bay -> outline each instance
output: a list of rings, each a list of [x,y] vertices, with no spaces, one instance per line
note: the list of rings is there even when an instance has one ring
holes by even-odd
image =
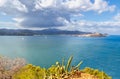
[[[76,65],[81,61],[83,61],[83,63],[81,66],[81,68],[83,68],[87,66],[90,67],[104,71],[115,79],[119,79],[120,77],[119,72],[120,74],[120,36],[118,35],[113,35],[106,37],[83,37],[65,36],[50,35],[46,36],[0,36],[0,55],[5,56],[12,57],[10,58],[20,57],[25,58],[28,63],[32,63],[32,64],[47,68],[49,67],[57,61],[61,62],[62,58],[64,58],[67,60],[72,54],[74,58],[73,59],[72,65]]]

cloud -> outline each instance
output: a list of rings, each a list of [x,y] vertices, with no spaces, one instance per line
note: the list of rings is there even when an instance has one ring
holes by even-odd
[[[120,34],[119,30],[120,32],[120,20],[117,20],[116,22],[116,17],[118,19],[120,15],[119,14],[119,13],[113,17],[113,20],[109,21],[98,22],[96,21],[89,21],[83,20],[70,22],[72,23],[65,27],[59,27],[59,29],[70,30],[75,30],[84,31],[87,32],[85,31],[90,32],[98,32],[102,33],[115,34]]]
[[[16,26],[17,25],[13,22],[0,22],[0,27],[4,28],[4,27],[8,28]]]
[[[42,27],[47,28],[52,27],[56,27],[68,25],[70,22],[71,24],[71,17],[79,15],[82,15],[81,12],[94,11],[98,13],[101,13],[107,11],[113,11],[115,8],[115,6],[113,5],[110,6],[105,0],[94,0],[94,3],[89,0],[11,0],[0,0],[0,11],[1,11],[9,15],[9,14],[14,16],[13,20],[15,20],[18,24],[19,26],[28,27]]]
[[[109,6],[107,2],[103,0],[95,0],[95,1],[91,8],[89,9],[91,10],[98,11],[96,12],[101,13],[105,11],[114,11],[114,10],[116,6],[115,5]]]
[[[68,25],[65,27],[58,27],[58,29],[67,30],[76,30],[83,31],[87,32],[85,31],[90,32],[96,32],[105,33],[112,34],[116,34],[120,35],[120,13],[118,13],[114,16],[113,16],[111,20],[107,21],[100,21],[102,22],[96,21],[89,21],[85,20],[73,21]]]
[[[17,14],[17,16],[20,12],[20,14],[23,13],[27,12],[27,9],[25,5],[23,4],[18,0],[11,0],[13,1],[7,0],[0,0],[0,7],[1,13],[3,11],[5,13],[12,15]]]
[[[120,13],[119,13],[115,16],[114,17],[113,19],[120,22]]]

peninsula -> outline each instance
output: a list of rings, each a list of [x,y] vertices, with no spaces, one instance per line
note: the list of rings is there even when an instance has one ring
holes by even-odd
[[[96,32],[95,33],[83,34],[76,35],[74,36],[83,37],[105,37],[109,34],[104,33],[106,34],[104,34]]]

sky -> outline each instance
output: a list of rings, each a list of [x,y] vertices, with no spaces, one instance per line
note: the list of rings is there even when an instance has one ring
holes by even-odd
[[[115,34],[120,35],[120,4],[119,6],[120,0],[0,0],[0,28],[15,29],[33,29],[33,30],[54,28],[58,29],[67,30],[75,30],[89,32],[98,32],[102,33]]]

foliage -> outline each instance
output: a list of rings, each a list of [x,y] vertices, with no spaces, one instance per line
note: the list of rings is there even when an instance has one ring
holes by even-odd
[[[60,76],[65,73],[65,67],[59,64],[61,63],[57,62],[56,61],[56,65],[52,65],[49,69],[48,67],[48,76],[52,78],[53,79],[62,77]]]
[[[21,69],[25,64],[26,63],[24,59],[20,58],[11,59],[11,58],[1,56],[0,59],[0,79],[4,79],[5,77],[5,79],[12,78],[12,75],[18,71],[20,70],[18,69]]]
[[[78,67],[80,66],[81,62],[76,66],[74,67],[75,68],[71,67],[70,67],[73,57],[72,56],[68,59],[68,63],[65,65],[64,66],[64,61],[63,59],[62,64],[58,62],[57,61],[55,65],[53,65],[47,69],[39,67],[40,66],[35,66],[31,64],[28,65],[24,67],[18,72],[14,75],[14,79],[58,79],[66,77],[66,78],[71,77],[69,76],[75,73],[74,70],[77,69],[75,67]]]
[[[105,73],[105,72],[97,70],[99,69],[94,69],[87,67],[83,69],[82,72],[87,73],[88,73],[97,77],[100,79],[113,79]]]
[[[70,67],[73,57],[72,55],[68,60],[66,67],[66,71],[68,72],[68,70]]]
[[[73,56],[72,56],[68,59],[67,64],[64,64],[64,60],[63,58],[62,63],[56,62],[56,64],[51,66],[52,67],[47,68],[49,69],[42,68],[39,66],[35,66],[31,64],[25,65],[25,63],[26,63],[24,59],[19,58],[13,59],[11,59],[7,57],[0,57],[0,79],[71,79],[75,77],[79,78],[81,77],[81,73],[87,73],[96,77],[99,79],[113,79],[105,73],[105,72],[97,70],[98,69],[94,69],[87,67],[82,70],[79,70],[80,66],[82,63],[82,61],[75,66],[71,66],[71,61],[72,63]]]
[[[44,68],[38,67],[40,66],[35,66],[31,64],[29,64],[24,67],[18,72],[14,75],[13,79],[45,79],[46,75],[46,69]]]

